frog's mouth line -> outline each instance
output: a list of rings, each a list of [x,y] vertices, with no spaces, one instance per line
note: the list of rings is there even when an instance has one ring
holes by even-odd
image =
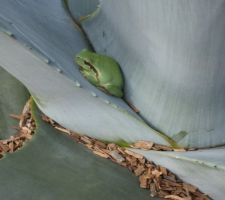
[[[87,61],[84,61],[84,64],[89,66],[91,70],[93,70],[96,75],[96,76],[99,81],[99,75],[97,71],[92,64]]]

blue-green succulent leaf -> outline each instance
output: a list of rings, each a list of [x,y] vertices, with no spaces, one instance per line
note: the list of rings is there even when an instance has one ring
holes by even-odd
[[[215,1],[193,0],[186,1],[182,0],[164,1],[166,0],[144,0],[140,1],[132,0],[126,0],[120,1],[109,0],[105,1],[101,1],[100,10],[94,18],[83,21],[82,25],[92,44],[97,52],[106,54],[115,58],[121,65],[126,80],[125,91],[126,99],[133,103],[140,111],[141,116],[145,118],[152,126],[172,137],[184,130],[187,134],[179,142],[180,145],[196,147],[210,147],[225,144],[225,44],[225,24],[224,20],[225,16],[225,7],[224,0]],[[76,15],[77,11],[71,4],[70,11]]]
[[[225,147],[221,148],[216,148],[204,150],[191,151],[187,152],[168,152],[150,151],[136,150],[132,149],[132,151],[139,153],[143,155],[148,159],[154,161],[155,163],[166,167],[174,173],[178,175],[181,179],[196,186],[203,192],[209,195],[211,198],[221,200],[224,198],[225,179],[224,180],[225,174],[225,159],[224,161],[225,153]]]
[[[35,55],[28,49],[15,40],[0,32],[0,65],[16,77],[28,88],[40,109],[50,117],[68,129],[103,140],[110,141],[116,141],[123,140],[128,143],[143,139],[144,140],[149,140],[164,144],[173,144],[170,139],[152,129],[141,120],[132,115],[124,109],[113,104],[100,97],[93,96],[90,92],[66,77],[55,70]]]
[[[112,200],[124,199],[129,200],[134,200],[138,199],[149,200],[149,192],[140,189],[137,178],[126,169],[108,160],[96,156],[80,144],[76,143],[72,140],[41,120],[41,114],[35,106],[32,111],[36,121],[37,125],[36,133],[32,138],[23,148],[12,154],[6,155],[0,162],[0,183],[1,185],[0,192],[2,200],[36,199],[47,200],[103,200],[107,199]],[[156,200],[157,198],[152,198]]]

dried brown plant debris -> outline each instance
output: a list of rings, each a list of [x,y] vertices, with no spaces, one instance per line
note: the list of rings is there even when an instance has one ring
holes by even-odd
[[[106,144],[90,137],[81,135],[77,133],[71,131],[61,126],[47,116],[42,115],[42,119],[46,122],[50,124],[56,129],[68,135],[73,139],[78,142],[84,144],[88,148],[96,155],[104,158],[109,159],[118,164],[129,169],[131,171],[137,176],[139,177],[140,187],[144,188],[149,190],[152,197],[155,196],[161,197],[166,199],[177,200],[211,200],[208,196],[199,191],[198,188],[187,183],[182,182],[178,177],[164,167],[157,165],[152,162],[147,160],[141,155],[133,152],[125,148],[119,146],[113,143]],[[2,158],[4,153],[13,152],[22,147],[25,141],[30,139],[34,133],[35,127],[35,122],[32,118],[30,101],[28,101],[25,106],[23,110],[22,114],[18,115],[12,114],[10,116],[15,119],[19,120],[18,127],[13,127],[19,132],[14,136],[12,136],[8,139],[4,140],[0,140],[0,158]],[[133,148],[143,149],[147,150],[170,151],[186,151],[186,149],[176,149],[162,145],[156,144],[150,141],[138,141],[130,146]]]
[[[68,130],[58,124],[43,114],[42,119],[57,129],[67,134],[76,141],[83,144],[88,148],[96,155],[105,158],[109,159],[114,162],[122,166],[127,168],[139,177],[140,187],[149,190],[152,197],[155,196],[173,200],[211,200],[208,196],[201,192],[196,187],[184,182],[171,172],[164,167],[157,165],[150,161],[144,158],[143,156],[125,148],[119,146],[113,143],[106,144],[93,138],[86,136],[80,135],[77,133]],[[186,149],[176,149],[162,145],[156,144],[150,141],[138,141],[130,146],[136,148],[148,150],[169,151],[186,151]]]
[[[130,147],[138,149],[149,150],[164,151],[179,151],[181,152],[189,150],[190,149],[180,148],[175,148],[164,145],[157,144],[152,142],[153,141],[145,141],[139,140],[141,141],[138,141],[130,145]]]
[[[22,112],[20,115],[10,114],[10,117],[15,118],[13,119],[19,120],[18,125],[18,127],[11,127],[17,130],[17,132],[14,136],[10,136],[10,138],[2,140],[0,140],[0,158],[4,156],[2,155],[5,153],[11,153],[15,151],[21,147],[26,140],[30,140],[32,136],[34,133],[35,127],[35,123],[33,119],[32,118],[30,108],[30,101],[28,101],[24,107]]]

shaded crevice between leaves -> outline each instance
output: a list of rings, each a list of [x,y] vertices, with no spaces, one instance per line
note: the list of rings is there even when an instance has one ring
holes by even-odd
[[[91,20],[96,16],[97,16],[100,11],[101,7],[101,2],[98,0],[96,1],[99,3],[95,4],[96,8],[93,10],[89,12],[82,15],[79,15],[79,17],[77,20],[70,11],[69,2],[71,0],[62,0],[64,3],[69,12],[70,16],[79,24],[87,20]],[[96,2],[95,0],[94,3]]]
[[[74,17],[70,11],[68,4],[68,0],[61,0],[69,16],[72,20],[74,23],[75,27],[77,27],[83,35],[90,49],[90,50],[95,51],[94,47],[91,42],[83,28],[80,22],[74,18]]]
[[[157,129],[151,124],[142,116],[139,113],[138,109],[130,102],[125,99],[125,97],[122,98],[122,99],[140,118],[144,123],[156,132],[169,143],[172,147],[179,148],[181,148],[180,147],[174,139],[161,131]],[[83,20],[79,21],[76,19],[75,18],[70,10],[68,3],[68,0],[62,0],[62,1],[64,4],[65,9],[66,9],[68,14],[74,22],[75,26],[78,26],[89,46],[92,51],[96,52],[94,47],[92,44],[90,39],[85,31],[82,26],[82,21]],[[84,16],[85,20],[93,20],[93,18],[97,15],[101,8],[101,4],[99,3],[95,11],[94,11],[88,15],[86,19]],[[91,14],[94,13],[94,15]],[[88,17],[89,16],[91,17]]]

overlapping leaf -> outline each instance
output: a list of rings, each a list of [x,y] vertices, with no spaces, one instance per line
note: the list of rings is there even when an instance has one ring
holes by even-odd
[[[72,199],[79,200],[101,200],[108,199],[112,200],[121,199],[149,199],[149,195],[147,191],[143,191],[139,188],[137,179],[126,169],[107,160],[95,156],[81,145],[76,143],[41,120],[39,112],[35,106],[32,111],[38,126],[35,134],[31,140],[20,150],[12,154],[6,155],[0,162],[0,182],[1,186],[0,190],[1,200],[37,199],[46,200],[68,200]]]
[[[210,147],[225,144],[225,139],[224,135],[225,131],[225,67],[224,62],[225,46],[220,44],[225,43],[225,27],[224,23],[225,11],[224,13],[225,6],[224,1],[199,1],[193,0],[187,1],[141,0],[143,1],[130,0],[118,1],[111,0],[107,1],[100,1],[100,8],[98,14],[82,22],[83,27],[91,41],[97,52],[101,53],[105,53],[117,59],[120,63],[126,79],[126,83],[125,92],[126,98],[130,101],[141,111],[141,115],[147,120],[149,124],[173,138],[180,144],[185,146],[200,147]],[[77,18],[78,9],[71,2],[70,10],[73,14]],[[87,1],[77,1],[85,3]]]
[[[31,54],[29,50],[23,47],[14,40],[1,34],[0,44],[1,52],[1,57],[0,62],[3,67],[19,79],[31,92],[42,111],[67,128],[104,140],[117,142],[122,140],[129,143],[138,139],[144,139],[153,140],[159,143],[168,144],[173,144],[168,138],[161,135],[149,127],[127,106],[125,102],[118,98],[112,97],[101,92],[91,85],[83,78],[78,69],[73,62],[73,58],[76,53],[87,45],[81,33],[73,25],[71,20],[67,15],[61,3],[53,0],[48,2],[44,1],[42,5],[34,1],[29,1],[29,5],[22,0],[20,3],[12,1],[2,1],[2,15],[10,21],[14,21],[5,27],[12,31],[16,38],[21,42],[27,43],[38,50],[39,59]],[[70,77],[74,74],[75,83],[55,71],[46,63],[52,62],[51,66],[58,66]],[[37,8],[47,15],[46,21],[42,22],[43,18],[36,12]],[[40,52],[46,52],[47,61]],[[40,22],[43,26],[34,26]],[[8,14],[12,13],[15,18]],[[20,38],[22,32],[24,37]],[[96,94],[100,98],[95,98]],[[33,53],[37,54],[36,49]],[[57,32],[53,31],[57,28]],[[48,36],[51,35],[51,40]],[[29,19],[26,18],[31,15]],[[35,8],[32,12],[30,11]]]
[[[70,129],[102,140],[111,141],[121,141],[132,142],[141,139],[155,140],[160,143],[165,143],[166,141],[156,132],[148,127],[140,120],[134,117],[124,110],[106,102],[102,98],[93,97],[91,93],[80,87],[77,87],[75,83],[51,68],[35,56],[28,50],[14,40],[0,33],[0,64],[11,73],[14,75],[28,87],[35,99],[39,107],[49,116],[65,127]]]
[[[188,182],[196,186],[203,192],[204,192],[214,199],[220,200],[224,199],[225,178],[225,162],[224,158],[225,152],[225,148],[216,148],[214,149],[202,150],[186,152],[160,152],[152,151],[134,150],[134,151],[143,155],[148,159],[153,161],[157,164],[165,166],[170,170],[176,174],[183,180]]]

